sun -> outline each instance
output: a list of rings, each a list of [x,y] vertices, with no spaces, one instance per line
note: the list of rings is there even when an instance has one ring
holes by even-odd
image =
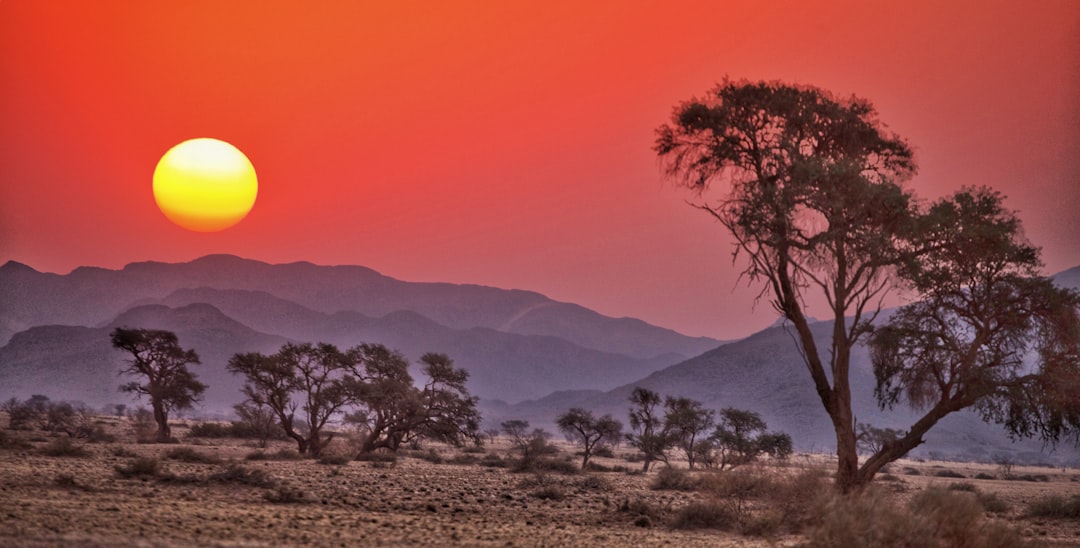
[[[181,227],[198,232],[216,232],[235,225],[250,212],[256,199],[258,188],[257,178],[253,165],[239,149],[227,142],[211,138],[198,138],[181,142],[166,152],[159,161],[153,175],[153,194],[158,207],[169,220]]]

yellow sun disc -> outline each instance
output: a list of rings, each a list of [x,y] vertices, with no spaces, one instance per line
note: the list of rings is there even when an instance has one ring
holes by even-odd
[[[241,151],[227,142],[210,138],[199,138],[185,141],[173,147],[161,157],[153,174],[153,194],[158,207],[169,220],[186,229],[202,232],[214,232],[233,226],[245,217],[254,205],[258,189],[257,177],[253,165]]]

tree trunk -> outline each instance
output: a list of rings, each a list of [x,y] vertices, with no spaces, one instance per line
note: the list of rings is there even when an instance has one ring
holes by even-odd
[[[152,401],[153,415],[158,426],[157,435],[156,435],[158,443],[166,443],[170,441],[171,437],[171,431],[168,422],[168,414],[164,407],[160,401]]]

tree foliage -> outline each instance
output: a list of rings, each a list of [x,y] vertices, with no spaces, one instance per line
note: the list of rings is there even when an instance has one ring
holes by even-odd
[[[702,406],[701,402],[685,397],[675,397],[667,396],[665,400],[665,407],[664,428],[672,443],[682,450],[688,461],[688,465],[691,469],[695,468],[697,453],[694,447],[700,447],[700,442],[707,436],[709,431],[715,424],[714,420],[715,412]]]
[[[763,453],[778,459],[786,459],[793,451],[793,442],[787,433],[767,431],[767,424],[758,413],[729,407],[720,411],[719,423],[712,434],[703,442],[705,446],[699,446],[699,453],[710,456],[704,464],[717,466],[721,469],[734,467],[754,461]]]
[[[139,378],[120,387],[122,391],[135,393],[137,397],[148,396],[157,428],[156,438],[158,442],[166,442],[172,437],[168,421],[169,412],[191,408],[206,389],[206,385],[197,380],[197,376],[188,369],[188,364],[200,364],[196,351],[181,349],[176,334],[163,330],[135,329],[118,327],[111,332],[112,346],[132,355],[122,373]]]
[[[591,412],[581,408],[572,408],[565,413],[556,418],[556,422],[568,441],[581,445],[583,449],[582,469],[587,468],[589,460],[596,449],[617,443],[622,433],[622,423],[615,419],[610,414],[597,418]]]
[[[421,437],[459,444],[465,439],[478,439],[479,415],[476,409],[476,398],[470,396],[465,386],[467,372],[453,367],[452,361],[443,354],[427,354],[421,358],[422,371],[429,381],[417,388],[408,370],[408,361],[399,353],[377,344],[365,344],[343,351],[330,344],[287,344],[270,356],[258,353],[236,354],[229,362],[229,372],[244,375],[246,381],[243,390],[249,403],[269,408],[286,434],[296,442],[300,453],[317,458],[334,437],[333,432],[325,433],[328,422],[344,414],[346,421],[361,427],[361,453],[381,448],[396,451],[402,443]]]
[[[736,255],[747,258],[746,276],[760,283],[776,310],[794,327],[798,345],[816,391],[833,424],[837,441],[837,485],[844,492],[868,482],[880,467],[921,443],[923,434],[944,415],[971,406],[1020,435],[1038,435],[1052,442],[1078,426],[1075,398],[1071,403],[1062,393],[1077,388],[1075,293],[1059,290],[1037,275],[1037,249],[1023,242],[1016,217],[1001,207],[1001,195],[982,189],[965,189],[925,209],[901,184],[916,171],[910,147],[880,124],[870,103],[859,98],[839,99],[818,88],[780,84],[725,81],[705,96],[677,106],[669,123],[659,128],[655,148],[671,178],[700,193],[719,183],[729,190],[719,203],[698,205],[719,220],[736,241]],[[879,401],[888,407],[902,400],[928,412],[901,439],[859,467],[849,374],[852,348],[867,341],[872,343]],[[883,296],[895,285],[914,288],[919,300],[893,316],[888,327],[874,329]],[[805,310],[809,296],[824,300],[833,329],[827,346],[821,349],[812,335]],[[1025,350],[1038,352],[1041,365],[1026,370],[1016,360]]]
[[[662,400],[659,394],[651,390],[641,387],[635,387],[629,399],[632,406],[629,411],[629,421],[631,432],[625,435],[629,445],[639,450],[644,455],[643,466],[643,471],[647,472],[652,462],[657,461],[668,463],[667,451],[672,446],[672,438],[665,427],[660,408]]]

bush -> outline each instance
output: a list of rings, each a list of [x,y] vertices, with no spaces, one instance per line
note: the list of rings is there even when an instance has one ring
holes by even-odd
[[[164,455],[165,458],[178,461],[190,463],[209,464],[218,464],[220,461],[217,457],[199,452],[189,447],[178,447],[167,451]]]
[[[472,465],[477,464],[481,459],[473,454],[465,454],[455,455],[454,457],[450,458],[447,462],[451,464],[458,465]]]
[[[282,485],[277,487],[273,490],[264,494],[264,499],[269,502],[281,504],[286,504],[303,503],[312,501],[311,497],[305,492],[298,488],[288,485]]]
[[[1026,514],[1029,517],[1080,519],[1080,495],[1074,495],[1067,499],[1061,496],[1056,495],[1052,495],[1030,502]]]
[[[32,444],[15,435],[10,434],[0,429],[0,450],[23,450],[32,448]]]
[[[948,478],[963,479],[967,477],[964,475],[954,471],[945,469],[935,472],[934,476],[944,478]]]
[[[386,464],[395,464],[397,460],[397,456],[392,453],[384,452],[369,452],[365,453],[361,453],[355,456],[353,460],[362,462],[366,462]]]
[[[586,491],[608,491],[612,488],[610,483],[605,479],[599,476],[593,475],[588,475],[575,483],[575,485],[579,490]]]
[[[560,501],[566,497],[566,493],[563,487],[557,484],[548,484],[540,487],[531,493],[536,499]]]
[[[489,453],[479,460],[479,464],[480,466],[496,468],[505,468],[507,465],[507,461],[497,454],[495,453]]]
[[[281,449],[272,453],[267,453],[261,450],[250,453],[245,456],[245,460],[254,461],[289,461],[302,460],[303,456],[293,449]]]
[[[658,490],[693,491],[698,487],[699,481],[691,475],[688,471],[671,467],[663,467],[657,474],[650,486],[651,489]]]
[[[160,461],[155,458],[141,457],[137,457],[125,466],[115,465],[115,470],[120,477],[125,479],[140,478],[155,478],[160,476],[163,472]]]
[[[75,444],[68,438],[57,438],[46,445],[39,450],[42,455],[53,457],[73,457],[78,458],[90,456],[91,453],[81,446]]]
[[[677,529],[697,529],[706,528],[730,531],[738,527],[739,519],[730,506],[715,500],[691,502],[691,503],[677,511],[672,519],[671,526]]]
[[[226,469],[210,476],[210,480],[223,483],[238,484],[246,485],[256,487],[273,487],[277,486],[277,482],[266,470],[249,468],[237,463],[230,463]]]
[[[918,469],[911,467],[904,467],[903,472],[906,475],[918,476],[922,474],[921,473]]]
[[[977,492],[977,488],[973,483],[967,482],[957,482],[949,485],[947,490],[954,491]]]
[[[550,458],[532,458],[528,459],[522,458],[513,462],[512,471],[518,473],[534,472],[537,473],[550,472],[568,475],[574,475],[581,472],[576,463],[568,459]]]
[[[821,507],[820,525],[809,532],[809,546],[947,547],[956,546],[1003,547],[1022,545],[1022,541],[1017,533],[1002,524],[984,519],[982,509],[974,496],[938,488],[930,488],[916,495],[907,508],[893,504],[881,490],[871,487],[860,493],[846,496],[835,495]]]
[[[981,473],[977,473],[974,477],[975,479],[984,480],[992,480],[996,479],[996,477],[992,475],[985,473],[979,472]]]
[[[324,455],[318,460],[319,464],[328,465],[337,465],[335,466],[347,465],[351,460],[348,456],[344,455]]]
[[[1007,503],[998,497],[996,493],[988,493],[976,492],[976,498],[982,506],[984,510],[993,513],[1004,513],[1009,511],[1010,507]]]

